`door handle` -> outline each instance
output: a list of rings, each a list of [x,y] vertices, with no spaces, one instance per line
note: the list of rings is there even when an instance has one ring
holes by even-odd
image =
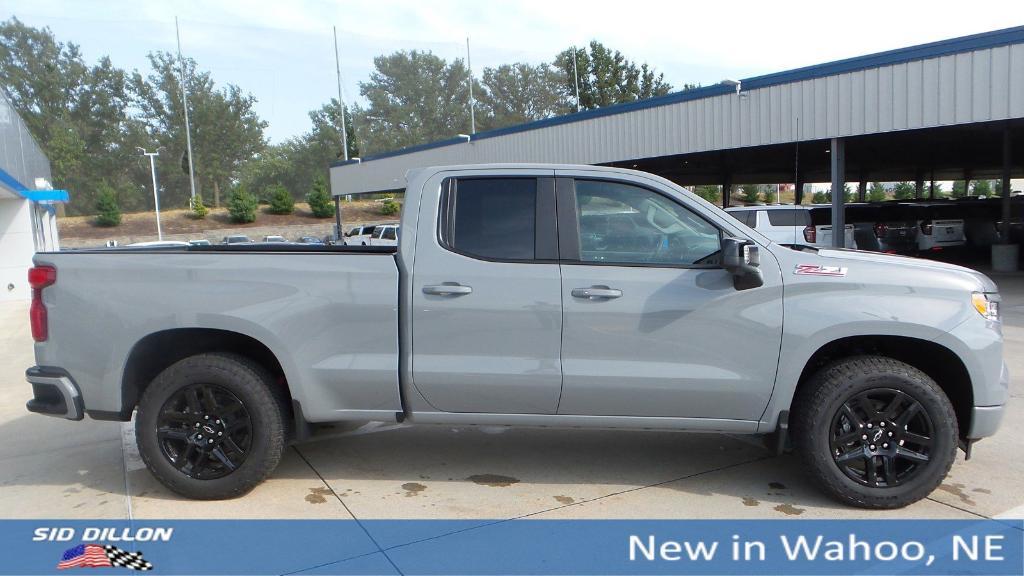
[[[592,300],[605,299],[614,299],[622,296],[622,291],[618,289],[613,289],[606,286],[594,286],[587,288],[576,288],[571,291],[571,296],[578,298],[584,298]]]
[[[451,296],[464,295],[472,293],[472,289],[470,286],[466,286],[455,283],[446,283],[439,285],[427,285],[423,286],[422,290],[424,294],[444,296]]]

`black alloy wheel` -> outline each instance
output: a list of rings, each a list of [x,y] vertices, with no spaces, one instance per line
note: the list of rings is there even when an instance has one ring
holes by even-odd
[[[850,478],[861,485],[872,487],[894,487],[911,480],[925,468],[931,457],[934,429],[931,419],[918,401],[902,391],[890,388],[876,388],[858,393],[842,404],[832,420],[830,446],[836,465]]]
[[[222,387],[212,384],[192,384],[177,391],[163,405],[157,419],[157,436],[162,454],[174,468],[191,478],[202,480],[210,480],[226,476],[243,464],[250,449],[252,440],[252,424],[250,416],[243,403],[233,393]]]

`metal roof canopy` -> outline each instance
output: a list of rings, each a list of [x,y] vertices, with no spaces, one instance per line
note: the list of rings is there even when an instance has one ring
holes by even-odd
[[[739,93],[734,86],[716,85],[481,133],[466,138],[454,138],[331,165],[331,183],[334,196],[403,189],[406,170],[429,165],[528,162],[618,165],[648,170],[684,184],[794,182],[794,153],[799,141],[802,182],[828,181],[828,159],[820,156],[834,138],[844,138],[849,181],[906,179],[934,178],[983,177],[1001,166],[1001,134],[1008,119],[1013,141],[1020,141],[1024,115],[1024,26],[937,42],[741,80]],[[1014,148],[1014,172],[1019,173],[1020,143]]]

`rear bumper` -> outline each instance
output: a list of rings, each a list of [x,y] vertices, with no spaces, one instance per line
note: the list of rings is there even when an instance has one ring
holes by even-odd
[[[58,368],[36,366],[26,370],[26,379],[32,385],[34,397],[26,403],[26,407],[29,412],[73,420],[83,420],[84,412],[82,398],[77,386],[69,374]]]

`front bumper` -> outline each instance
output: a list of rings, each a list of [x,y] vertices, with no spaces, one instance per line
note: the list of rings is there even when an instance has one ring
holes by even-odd
[[[58,368],[36,366],[28,369],[26,373],[26,379],[32,385],[34,397],[26,403],[26,407],[28,411],[39,414],[64,418],[71,420],[82,420],[84,415],[82,398],[77,386],[69,374]]]
[[[971,416],[971,423],[966,438],[969,440],[974,440],[994,435],[998,429],[1005,413],[1005,405],[995,405],[993,406],[973,406]],[[999,386],[1004,389],[1008,389],[1009,377],[1009,371],[1004,361],[1001,369]]]

